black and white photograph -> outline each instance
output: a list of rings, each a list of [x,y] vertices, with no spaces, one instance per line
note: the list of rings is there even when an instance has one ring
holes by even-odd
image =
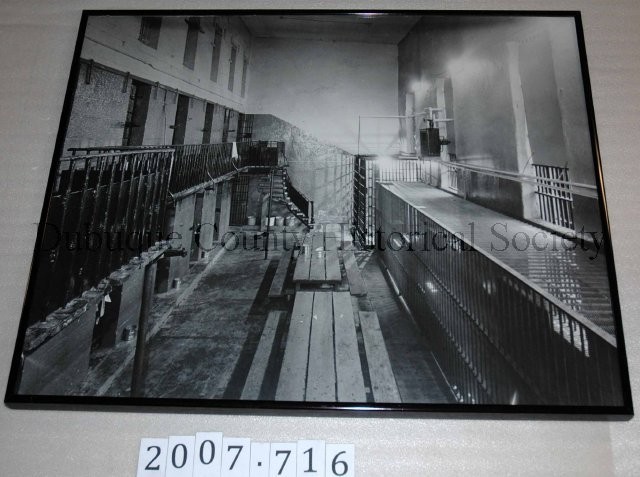
[[[633,414],[613,256],[580,14],[569,12],[229,12],[84,11],[51,169],[6,396],[7,404],[89,404],[215,408],[416,411]]]

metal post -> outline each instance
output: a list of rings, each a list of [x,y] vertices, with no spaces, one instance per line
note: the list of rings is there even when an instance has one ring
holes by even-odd
[[[187,251],[183,248],[178,249],[169,249],[158,255],[146,264],[145,268],[141,306],[138,324],[138,330],[134,360],[130,393],[131,397],[143,397],[145,393],[145,383],[148,357],[147,348],[147,334],[149,322],[149,317],[153,304],[153,298],[157,268],[157,263],[161,258],[182,257],[187,257]]]
[[[153,296],[155,285],[155,280],[157,265],[155,261],[145,267],[142,301],[138,326],[138,330],[132,377],[131,390],[131,397],[140,397],[144,396],[147,365],[147,352],[146,348],[147,342],[147,330],[150,312],[153,302]]]
[[[267,227],[266,232],[266,238],[264,250],[265,253],[263,258],[267,261],[268,257],[269,237],[270,233],[271,208],[272,206],[273,182],[274,169],[273,166],[270,170],[270,182],[269,197],[267,218],[266,223]]]

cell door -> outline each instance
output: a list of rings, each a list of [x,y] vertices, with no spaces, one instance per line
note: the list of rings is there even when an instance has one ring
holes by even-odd
[[[224,143],[228,142],[229,138],[231,119],[233,111],[233,110],[226,108],[224,110],[223,131],[222,138],[222,142]]]
[[[215,105],[211,103],[207,103],[206,106],[205,117],[202,142],[204,144],[210,144],[211,140],[213,120],[213,116],[215,108]]]
[[[172,141],[172,145],[177,145],[184,144],[186,131],[186,126],[188,118],[189,106],[189,97],[179,94],[177,104],[176,115],[174,125],[174,132]]]
[[[123,134],[123,146],[138,146],[143,144],[145,127],[148,111],[151,88],[148,84],[133,80],[131,85],[129,101]]]

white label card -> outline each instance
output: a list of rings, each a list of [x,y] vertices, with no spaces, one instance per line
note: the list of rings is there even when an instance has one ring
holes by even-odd
[[[238,437],[226,437],[220,432],[199,432],[194,436],[172,436],[168,438],[142,438],[140,444],[136,477],[355,477],[355,446],[351,444],[327,444],[322,440],[300,440],[296,442],[252,442],[250,438]]]
[[[136,477],[165,477],[166,466],[166,458],[168,443],[168,439],[164,438],[142,438],[140,444],[139,457]]]
[[[168,442],[166,465],[166,477],[193,477],[194,452],[195,436],[170,436]]]
[[[221,477],[245,477],[249,476],[250,460],[250,438],[232,438],[224,437],[222,445],[222,466]]]
[[[269,477],[270,448],[270,443],[266,442],[264,443],[256,442],[252,442],[251,445],[250,468],[250,477]]]
[[[296,477],[297,465],[296,467],[297,443],[271,443],[270,458],[269,477]]]
[[[355,477],[355,446],[352,444],[326,444],[326,463],[325,468],[327,477]]]
[[[197,432],[195,438],[194,461],[194,466],[193,477],[221,477],[222,449],[223,436],[221,432]]]
[[[325,477],[325,441],[319,440],[299,440],[297,446],[297,477]]]

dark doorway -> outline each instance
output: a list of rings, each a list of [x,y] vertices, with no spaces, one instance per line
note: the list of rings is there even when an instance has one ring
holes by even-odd
[[[123,135],[123,146],[138,146],[143,144],[144,134],[149,104],[151,89],[151,85],[135,80],[133,80],[130,89],[130,94]]]
[[[235,129],[231,129],[232,124],[232,120],[234,116],[235,112],[231,109],[225,108],[224,113],[223,127],[222,142],[225,143],[230,141],[230,139],[234,141],[234,138],[230,138],[230,133],[235,133]]]
[[[211,103],[207,103],[206,107],[204,124],[202,144],[211,144],[211,137],[213,120],[213,116],[215,108],[215,105]]]
[[[178,97],[175,121],[174,126],[174,131],[172,145],[184,144],[186,131],[186,126],[188,118],[189,106],[189,97],[180,94]]]

